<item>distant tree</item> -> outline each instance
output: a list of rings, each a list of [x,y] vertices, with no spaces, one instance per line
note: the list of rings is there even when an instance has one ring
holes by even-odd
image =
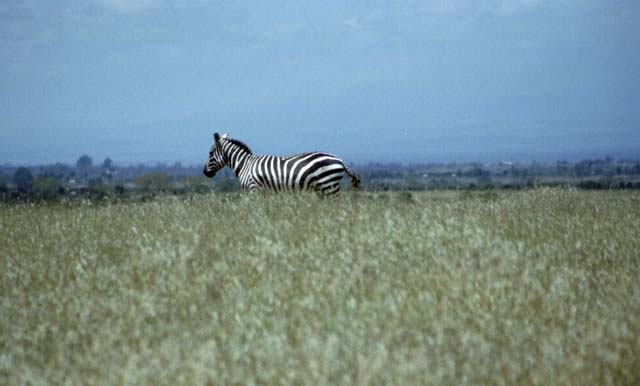
[[[115,188],[115,192],[118,197],[124,197],[126,193],[126,190],[124,186],[122,185],[116,185]]]
[[[593,163],[593,161],[589,160],[585,160],[579,162],[574,165],[574,174],[577,176],[586,176],[591,174],[591,170]]]
[[[3,175],[5,174],[0,174],[0,192],[4,192],[8,190],[6,179],[7,178]]]
[[[479,177],[484,175],[488,175],[491,174],[487,171],[482,169],[482,167],[478,165],[474,165],[474,167],[467,172],[466,175],[472,177]]]
[[[210,188],[206,179],[201,176],[186,176],[183,180],[184,187],[186,191],[192,191],[197,193],[201,193],[208,192]]]
[[[94,189],[101,187],[104,185],[102,178],[98,177],[94,178],[89,179],[88,183],[88,187]]]
[[[42,175],[47,177],[52,176],[62,180],[66,180],[73,171],[71,166],[61,163],[57,163],[55,164],[46,166],[43,170]]]
[[[161,172],[154,172],[145,174],[136,178],[136,184],[145,191],[167,191],[170,187],[170,177],[168,174]]]
[[[108,157],[103,161],[102,168],[104,169],[108,169],[112,167],[113,163],[113,161],[109,158]]]
[[[92,161],[93,161],[91,157],[85,154],[86,155],[83,155],[78,159],[76,163],[76,167],[79,169],[86,170],[92,167]]]
[[[23,192],[30,192],[34,178],[31,172],[28,168],[24,167],[20,167],[14,174],[14,183],[16,184],[18,191]]]
[[[56,198],[64,193],[64,189],[61,182],[58,178],[51,176],[46,177],[42,176],[38,176],[33,182],[33,190],[37,197],[41,199],[48,200]]]
[[[113,172],[110,170],[108,169],[103,173],[109,183],[112,181],[113,176]]]

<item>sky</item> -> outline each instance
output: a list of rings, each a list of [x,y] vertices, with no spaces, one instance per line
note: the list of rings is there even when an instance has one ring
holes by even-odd
[[[320,149],[339,155],[349,163],[382,162],[552,161],[602,157],[640,158],[640,2],[633,0],[564,0],[300,1],[256,1],[68,0],[64,1],[2,0],[0,4],[0,164],[74,163],[81,154],[89,154],[98,163],[108,156],[117,164],[171,162],[204,163],[215,131],[246,142],[255,153],[285,155]]]

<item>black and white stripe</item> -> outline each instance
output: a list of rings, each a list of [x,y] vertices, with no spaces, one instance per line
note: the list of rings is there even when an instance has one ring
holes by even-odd
[[[339,193],[341,180],[344,174],[350,177],[352,188],[359,188],[360,178],[343,164],[342,160],[331,154],[320,152],[311,152],[288,157],[283,157],[264,155],[253,155],[248,146],[238,140],[227,138],[226,134],[222,136],[214,133],[214,143],[210,151],[208,160],[204,167],[203,172],[207,177],[213,177],[223,166],[229,166],[235,173],[240,183],[241,187],[247,190],[297,191],[307,190],[314,191],[327,195]]]

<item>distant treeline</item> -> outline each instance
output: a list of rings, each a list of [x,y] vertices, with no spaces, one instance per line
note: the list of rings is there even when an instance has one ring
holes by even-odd
[[[502,162],[490,164],[476,163],[440,163],[403,165],[399,164],[371,164],[360,166],[358,169],[368,190],[396,190],[469,189],[517,189],[541,186],[572,186],[584,189],[640,189],[640,160],[615,160],[609,156],[603,159],[585,160],[573,163],[566,161],[558,161],[554,163],[524,163]]]
[[[93,201],[110,200],[146,200],[160,194],[199,194],[213,191],[228,192],[239,190],[239,184],[231,171],[225,168],[211,181],[202,175],[202,166],[185,166],[179,163],[150,165],[120,166],[108,158],[96,166],[90,156],[84,155],[79,158],[74,166],[60,163],[50,165],[24,166],[0,165],[0,200],[4,202],[88,199]],[[464,190],[519,189],[540,186],[572,186],[583,189],[640,189],[640,160],[617,160],[606,158],[576,162],[558,161],[554,163],[522,163],[502,162],[490,164],[474,163],[383,164],[373,163],[352,166],[362,177],[364,191],[406,190],[410,191],[459,189]]]

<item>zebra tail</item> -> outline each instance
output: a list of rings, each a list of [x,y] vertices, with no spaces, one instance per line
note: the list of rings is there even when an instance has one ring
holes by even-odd
[[[360,176],[352,171],[343,164],[344,170],[345,172],[348,176],[350,178],[351,186],[354,189],[359,189],[361,183]]]

